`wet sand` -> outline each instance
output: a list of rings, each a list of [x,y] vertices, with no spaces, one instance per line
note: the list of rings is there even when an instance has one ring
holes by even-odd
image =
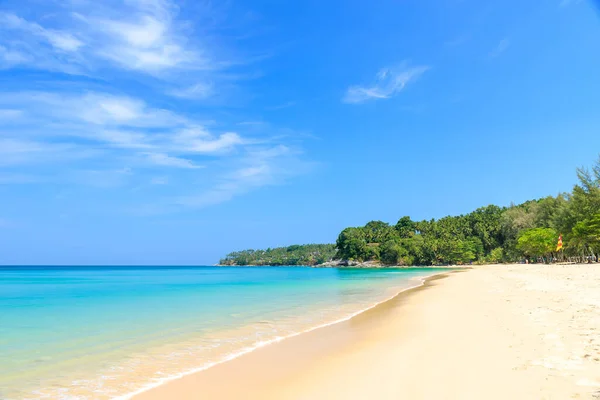
[[[600,265],[544,266],[511,265],[507,266],[488,266],[438,275],[425,283],[351,319],[270,345],[204,371],[175,380],[135,396],[135,400],[193,399],[499,399],[593,399],[600,395]]]

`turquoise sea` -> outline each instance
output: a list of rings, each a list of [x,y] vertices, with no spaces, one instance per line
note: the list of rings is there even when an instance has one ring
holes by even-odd
[[[0,399],[99,399],[122,398],[178,376],[203,369],[274,341],[347,318],[393,296],[403,289],[419,284],[422,277],[438,272],[430,269],[347,269],[292,267],[72,267],[0,267]]]

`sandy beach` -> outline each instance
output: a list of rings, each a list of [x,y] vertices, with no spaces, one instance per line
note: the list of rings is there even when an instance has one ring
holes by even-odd
[[[178,379],[135,396],[135,400],[200,399],[547,399],[600,399],[600,265],[501,265],[481,267],[438,275],[424,284],[349,320],[279,342],[201,372]]]

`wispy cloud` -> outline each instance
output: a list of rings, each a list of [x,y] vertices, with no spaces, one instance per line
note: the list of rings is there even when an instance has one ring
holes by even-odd
[[[93,149],[89,149],[70,143],[51,143],[27,139],[14,138],[0,138],[0,166],[8,166],[32,164],[57,163],[66,163],[75,160],[80,160],[101,154]]]
[[[300,150],[300,141],[279,135],[276,127],[266,121],[264,125],[237,124],[243,119],[232,111],[217,110],[215,119],[204,109],[195,107],[200,99],[223,100],[223,93],[247,79],[256,79],[256,72],[246,67],[262,58],[241,56],[220,37],[215,37],[212,30],[222,19],[211,13],[211,6],[181,3],[171,0],[72,0],[43,3],[40,7],[4,7],[0,12],[0,73],[13,70],[43,78],[34,82],[25,80],[0,91],[0,184],[80,185],[106,189],[133,187],[148,190],[154,185],[167,185],[154,192],[169,191],[170,195],[162,199],[153,198],[149,209],[199,207],[222,202],[261,187],[284,182],[289,178],[310,169]],[[272,108],[279,109],[295,105],[289,102]],[[258,118],[250,114],[242,118]]]
[[[117,96],[105,94],[91,93],[80,97],[74,96],[66,99],[71,103],[73,113],[83,120],[97,125],[114,126],[147,127],[161,127],[185,124],[185,119],[168,110],[148,107],[142,100],[124,96]],[[59,101],[65,101],[64,95]]]
[[[234,170],[223,175],[215,185],[198,194],[176,198],[174,204],[180,206],[195,208],[201,208],[225,202],[258,188],[282,183],[291,176],[306,172],[313,167],[312,163],[301,160],[297,152],[285,146],[280,145],[272,148],[258,149],[248,152],[247,156],[239,162],[239,164]]]
[[[73,184],[93,187],[103,189],[119,188],[124,186],[134,179],[135,171],[128,167],[124,167],[120,168],[100,169],[85,169],[73,171],[62,178],[64,182]]]
[[[183,158],[171,156],[165,154],[159,153],[145,153],[149,161],[154,164],[160,166],[191,169],[203,168],[203,166],[197,165],[191,160]]]
[[[47,28],[39,22],[29,21],[14,13],[4,12],[0,14],[1,29],[10,34],[15,40],[6,40],[3,46],[12,56],[13,62],[26,63],[35,68],[48,68],[52,66],[65,71],[82,73],[100,66],[102,61],[107,62],[118,68],[136,70],[152,74],[171,69],[202,69],[211,68],[211,60],[206,54],[208,50],[189,41],[179,27],[186,27],[185,20],[178,20],[178,6],[166,0],[135,0],[112,3],[81,0],[71,3],[70,12],[58,15],[53,19],[60,18],[62,29]],[[72,53],[70,57],[64,57],[59,53]]]
[[[0,23],[8,30],[14,30],[23,32],[34,36],[50,45],[57,51],[76,52],[83,44],[83,42],[70,33],[58,30],[47,29],[36,23],[26,21],[14,14],[4,12],[0,12]]]
[[[32,62],[34,58],[17,49],[12,48],[8,48],[4,46],[0,45],[0,69],[5,69],[20,65],[25,64]]]
[[[218,94],[223,96],[224,88],[231,85],[232,75],[222,74],[227,70],[243,64],[246,60],[232,51],[221,41],[217,41],[205,26],[211,26],[214,17],[208,7],[197,15],[181,14],[179,5],[174,0],[78,0],[61,3],[62,7],[56,7],[50,12],[36,17],[35,13],[22,13],[12,10],[0,11],[0,70],[21,67],[83,76],[110,77],[117,71],[143,75],[147,79],[156,80],[165,93],[174,97],[189,99],[205,99]],[[192,7],[196,11],[202,7]]]
[[[391,68],[384,68],[379,71],[373,84],[363,86],[359,85],[352,86],[348,88],[345,95],[342,100],[344,103],[357,104],[379,99],[388,99],[398,94],[405,88],[408,83],[417,79],[431,67],[424,66],[409,67],[405,62],[399,66]]]
[[[213,84],[209,82],[203,83],[197,83],[187,87],[173,89],[167,92],[172,96],[187,99],[191,99],[200,100],[205,99],[211,97],[215,93],[215,89]]]
[[[510,45],[510,41],[504,37],[497,45],[489,54],[490,59],[491,58],[495,58],[499,56],[505,52],[509,47]]]
[[[6,104],[11,106],[15,112],[28,114],[27,120],[23,120],[18,136],[28,135],[48,138],[49,132],[54,132],[55,139],[78,138],[96,142],[101,145],[136,150],[152,150],[191,154],[196,153],[211,153],[225,151],[246,142],[235,132],[225,132],[219,135],[213,135],[199,122],[165,109],[150,107],[144,101],[131,97],[92,92],[83,94],[71,93],[27,92],[0,94],[0,106]]]
[[[300,152],[280,143],[286,137],[272,137],[267,140],[256,140],[228,130],[215,133],[213,127],[209,127],[194,119],[167,109],[154,107],[139,99],[133,97],[94,92],[80,93],[19,92],[0,94],[0,107],[10,106],[11,113],[27,115],[6,125],[0,121],[3,137],[0,141],[0,166],[15,166],[50,165],[54,172],[59,164],[69,164],[70,172],[57,172],[52,179],[69,183],[105,188],[117,188],[145,177],[145,183],[162,184],[147,175],[168,171],[181,171],[189,174],[199,170],[208,170],[200,187],[186,185],[180,189],[194,194],[181,196],[169,202],[170,209],[186,207],[199,208],[226,201],[253,190],[280,182],[308,170],[309,163],[303,160]],[[4,183],[30,183],[36,180],[13,178],[4,179]],[[102,168],[88,168],[89,163]]]

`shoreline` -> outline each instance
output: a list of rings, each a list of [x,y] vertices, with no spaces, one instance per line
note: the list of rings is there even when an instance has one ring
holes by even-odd
[[[323,399],[332,400],[373,398],[384,399],[408,398],[412,400],[438,398],[528,400],[534,398],[591,398],[600,394],[600,343],[595,342],[595,333],[600,330],[600,270],[592,265],[516,266],[489,266],[467,270],[445,271],[423,278],[421,283],[344,321],[303,333],[253,351],[200,372],[170,381],[132,397],[136,400],[162,400],[174,398],[182,400],[211,399]]]
[[[350,315],[285,336],[279,337],[244,348],[232,354],[226,356],[221,360],[199,367],[165,378],[159,382],[155,382],[147,385],[133,392],[112,398],[117,400],[143,399],[145,394],[168,384],[193,375],[200,374],[213,368],[236,360],[271,345],[275,345],[284,341],[336,325],[350,320],[359,316],[369,311],[394,300],[401,296],[408,295],[413,291],[427,286],[430,282],[443,278],[447,275],[456,272],[461,272],[461,270],[452,271],[452,268],[448,267],[448,271],[439,272],[415,279],[418,283],[403,289],[388,298],[375,303]],[[430,269],[437,269],[435,266]]]
[[[352,265],[334,264],[323,263],[325,264],[309,265],[240,265],[218,264],[213,265],[214,267],[233,268],[270,268],[268,267],[277,268],[328,268],[351,269],[447,269],[451,270],[455,269],[459,270],[462,269],[466,269],[483,266],[484,265],[452,265],[430,266],[415,266],[393,265],[380,265],[365,263],[360,263]],[[511,264],[494,264],[497,265],[513,265]]]

